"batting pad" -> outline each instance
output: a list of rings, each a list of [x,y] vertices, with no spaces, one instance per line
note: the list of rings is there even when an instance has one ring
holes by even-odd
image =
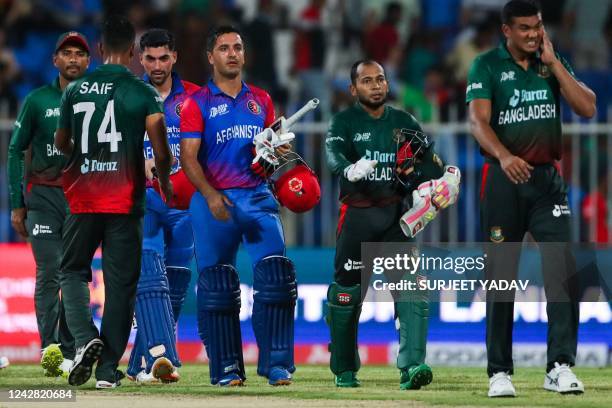
[[[172,267],[168,266],[166,269],[169,286],[169,292],[173,315],[175,323],[177,322],[184,302],[191,278],[191,271],[189,268],[181,267]]]
[[[246,379],[243,358],[239,315],[241,303],[240,296],[240,284],[238,274],[232,265],[214,265],[203,270],[198,277],[197,297],[199,334],[206,347],[209,360],[209,368],[211,384],[216,385],[226,374],[235,373],[240,375],[242,379]]]
[[[346,371],[358,372],[361,364],[358,349],[358,323],[362,307],[361,294],[361,285],[347,286],[342,286],[333,281],[328,290],[327,297],[328,313],[325,320],[329,324],[331,341],[329,345],[329,350],[331,354],[330,363],[330,369],[334,374],[339,375]]]
[[[145,352],[145,357],[147,364],[147,373],[156,359],[162,356],[167,357],[175,366],[179,365],[174,326],[174,319],[172,313],[168,283],[162,259],[157,252],[150,250],[143,250],[141,274],[137,287],[136,310],[136,318],[141,347]]]
[[[254,299],[252,317],[253,328],[259,350],[257,374],[268,377],[271,367],[280,366],[291,372],[295,371],[294,358],[294,314],[297,296],[297,285],[294,265],[288,258],[281,256],[270,256],[264,258],[257,263],[254,269]]]

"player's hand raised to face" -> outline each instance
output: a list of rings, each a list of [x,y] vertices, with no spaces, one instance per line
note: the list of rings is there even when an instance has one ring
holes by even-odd
[[[543,34],[541,45],[541,54],[540,56],[542,63],[549,66],[556,62],[557,58],[551,41],[545,29],[546,28],[542,28]]]
[[[206,198],[208,206],[214,218],[220,221],[228,221],[230,218],[230,214],[226,206],[234,207],[230,199],[223,194],[217,191],[213,193],[209,194]]]
[[[515,184],[524,183],[528,181],[531,175],[531,171],[535,168],[519,157],[510,154],[500,159],[500,164],[504,172],[509,179]]]

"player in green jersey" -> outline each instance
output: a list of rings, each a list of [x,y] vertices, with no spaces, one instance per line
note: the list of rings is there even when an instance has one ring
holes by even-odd
[[[62,250],[61,236],[67,211],[67,205],[61,186],[61,172],[66,160],[54,146],[54,137],[62,92],[70,82],[84,75],[90,60],[89,46],[84,36],[76,32],[66,32],[58,38],[52,62],[60,73],[53,83],[34,90],[26,97],[16,122],[9,147],[8,160],[8,175],[12,226],[24,238],[28,237],[31,244],[36,264],[35,308],[42,350],[41,363],[47,376],[67,375],[74,356],[74,340],[66,325],[62,302],[59,295],[59,273]],[[24,156],[27,149],[31,149],[31,156],[26,170],[24,164]],[[24,172],[26,185],[24,190]]]
[[[362,305],[361,274],[370,271],[363,271],[361,248],[361,242],[408,242],[436,215],[437,207],[443,208],[453,203],[457,197],[460,174],[456,167],[444,166],[427,137],[413,116],[385,104],[388,91],[388,85],[383,68],[375,61],[356,61],[351,70],[351,94],[359,99],[355,104],[334,116],[331,121],[326,140],[326,154],[329,167],[340,179],[340,199],[342,203],[337,232],[334,281],[328,289],[328,313],[326,319],[330,327],[331,337],[330,349],[331,353],[330,367],[335,376],[336,385],[342,387],[359,387],[356,375],[360,367],[357,336],[358,323]],[[432,370],[424,363],[428,322],[428,295],[422,292],[407,301],[395,301],[395,310],[399,328],[400,341],[397,365],[400,370],[400,388],[405,389],[418,389],[432,381]],[[405,197],[412,193],[411,209],[403,215],[407,206]]]
[[[96,369],[96,388],[115,388],[122,374],[116,370],[126,347],[132,323],[137,285],[140,273],[142,244],[142,221],[144,212],[145,180],[143,148],[145,130],[153,148],[160,186],[167,201],[172,197],[172,187],[169,181],[169,173],[172,156],[169,149],[161,99],[155,89],[131,73],[127,67],[133,57],[135,32],[130,22],[122,17],[112,17],[104,23],[100,51],[104,64],[88,75],[71,84],[62,97],[55,144],[68,158],[63,178],[63,187],[70,209],[63,235],[64,251],[61,266],[62,275],[61,288],[65,298],[65,308],[68,325],[75,338],[77,353],[67,381],[72,385],[81,385],[90,378],[93,366],[99,359]],[[91,279],[91,264],[95,251],[102,244],[102,264],[105,287],[105,301],[100,333],[94,324],[89,306],[89,294],[88,283]]]
[[[471,130],[485,157],[481,189],[481,225],[484,238],[494,243],[521,242],[528,231],[537,242],[547,242],[541,247],[543,272],[547,296],[548,334],[547,372],[543,388],[562,393],[583,393],[584,386],[571,371],[576,356],[579,306],[574,289],[575,263],[567,244],[570,238],[570,213],[567,197],[567,188],[559,173],[555,162],[561,158],[561,138],[560,95],[564,97],[574,112],[583,117],[592,117],[595,113],[595,94],[585,85],[576,79],[570,66],[556,54],[543,26],[541,13],[534,1],[514,0],[506,4],[502,12],[502,29],[505,39],[500,46],[477,57],[470,70],[466,92]],[[487,331],[486,335],[490,397],[516,396],[510,377],[513,373],[512,338],[514,291],[510,295],[490,292],[487,296]],[[510,279],[516,278],[520,248],[494,245],[489,253],[486,274],[493,279],[505,272]],[[557,290],[565,296],[564,301],[550,299]]]

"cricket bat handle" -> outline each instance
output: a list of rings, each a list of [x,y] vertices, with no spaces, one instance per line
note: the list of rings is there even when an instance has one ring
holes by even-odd
[[[309,112],[317,108],[320,102],[317,98],[312,98],[314,99],[309,100],[306,104],[291,116],[288,118],[286,118],[282,124],[283,131],[287,131],[305,115]]]

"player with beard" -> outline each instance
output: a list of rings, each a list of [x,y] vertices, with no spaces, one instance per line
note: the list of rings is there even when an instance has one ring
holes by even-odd
[[[73,338],[65,322],[63,304],[59,295],[59,272],[62,253],[62,232],[68,206],[62,188],[62,170],[67,160],[54,146],[54,136],[62,93],[69,83],[85,74],[90,62],[90,53],[86,38],[82,34],[73,31],[62,34],[57,41],[52,63],[59,71],[58,77],[50,84],[34,90],[26,97],[15,125],[8,152],[8,171],[11,212],[11,224],[23,239],[29,236],[36,264],[35,309],[42,350],[41,363],[47,376],[57,376],[67,374],[75,354]],[[25,150],[30,150],[30,161],[24,166]],[[24,168],[26,185],[24,190]]]
[[[285,255],[285,245],[278,204],[265,179],[252,169],[254,139],[273,123],[275,118],[274,106],[267,92],[242,80],[242,71],[245,61],[245,47],[240,32],[229,26],[213,28],[207,39],[207,58],[214,72],[208,83],[188,98],[183,107],[181,117],[181,163],[186,174],[196,188],[190,207],[198,272],[197,293],[199,334],[206,347],[211,383],[221,386],[241,386],[246,379],[243,357],[239,313],[241,304],[240,281],[235,267],[238,248],[242,242],[252,261],[254,287],[252,321],[258,348],[258,374],[267,378],[270,385],[290,385],[294,370],[294,316],[297,297],[297,283],[293,264]],[[284,143],[275,150],[281,155],[288,153],[291,148]]]
[[[184,302],[191,278],[190,266],[194,253],[191,223],[187,208],[192,189],[180,188],[189,183],[183,173],[180,162],[180,119],[181,109],[187,97],[200,87],[182,79],[172,70],[177,58],[174,36],[165,29],[150,29],[140,37],[140,61],[146,72],[144,80],[153,86],[164,100],[164,110],[169,146],[176,160],[171,170],[171,177],[175,198],[172,203],[165,203],[156,185],[153,154],[150,140],[145,136],[144,144],[145,168],[147,178],[146,201],[143,235],[143,268],[147,267],[146,273],[141,273],[136,305],[136,316],[138,331],[127,370],[128,378],[141,382],[175,382],[179,380],[178,370],[167,369],[169,365],[180,366],[175,343],[175,326]],[[154,294],[156,308],[146,308],[146,299]]]
[[[340,199],[342,203],[337,230],[334,280],[328,290],[328,313],[326,319],[330,328],[330,367],[335,376],[335,384],[340,387],[356,387],[360,385],[356,375],[360,367],[358,348],[358,325],[362,302],[361,285],[362,261],[361,246],[362,242],[409,242],[435,215],[437,209],[444,208],[455,201],[458,193],[459,173],[456,167],[444,165],[433,149],[433,145],[423,133],[419,124],[412,115],[385,104],[388,92],[388,85],[383,67],[373,60],[356,61],[351,70],[351,94],[358,99],[356,103],[332,118],[326,140],[326,154],[329,167],[340,178]],[[431,368],[424,364],[428,323],[428,294],[421,292],[395,303],[395,312],[399,330],[399,348],[397,365],[400,370],[400,389],[418,389],[430,383],[433,377]],[[412,194],[412,201],[406,200],[408,194]],[[418,273],[411,277],[417,279]]]

